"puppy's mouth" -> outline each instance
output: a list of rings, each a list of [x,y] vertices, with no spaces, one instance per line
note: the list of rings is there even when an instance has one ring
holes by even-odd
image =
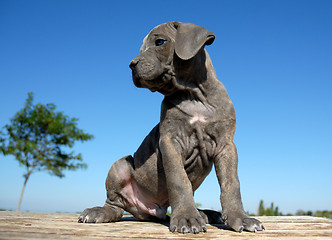
[[[154,81],[156,80],[145,80],[140,78],[133,75],[133,81],[136,87],[141,88],[146,88],[153,92],[159,91],[158,90],[162,87],[160,86],[155,84]]]
[[[163,73],[163,74],[152,80],[147,80],[139,77],[135,71],[133,71],[132,75],[135,86],[139,88],[146,88],[150,90],[151,92],[155,92],[157,91],[163,94],[164,95],[169,95],[175,91],[176,90],[172,82],[173,78],[175,78],[175,74],[173,72],[169,72],[169,71]]]
[[[143,88],[142,84],[141,83],[141,79],[137,76],[136,75],[133,70],[132,77],[133,81],[135,86],[139,88]]]
[[[134,83],[136,87],[141,88],[156,88],[152,85],[154,85],[155,77],[148,71],[142,71],[139,69],[133,68],[132,71],[132,78]]]

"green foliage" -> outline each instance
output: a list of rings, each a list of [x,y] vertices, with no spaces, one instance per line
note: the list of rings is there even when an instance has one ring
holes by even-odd
[[[296,211],[295,215],[298,216],[303,216],[307,215],[307,212],[303,211],[305,210],[300,209]]]
[[[197,208],[202,207],[202,204],[200,203],[195,203],[195,204]]]
[[[317,211],[314,213],[311,211],[307,211],[307,212],[303,210],[302,211],[301,209],[296,212],[296,215],[301,216],[311,216],[320,217],[331,218],[332,220],[332,211],[325,210],[321,211]]]
[[[274,203],[272,201],[270,208],[266,208],[264,207],[264,203],[262,199],[259,204],[258,213],[259,216],[279,216],[283,214],[279,212],[279,208],[277,207],[278,206],[274,207]]]
[[[84,142],[93,139],[92,135],[86,133],[77,127],[77,123],[78,119],[74,118],[70,118],[62,112],[57,112],[55,104],[48,104],[44,105],[40,104],[33,105],[33,93],[29,92],[24,108],[17,112],[14,117],[10,120],[10,124],[5,125],[0,133],[0,151],[5,155],[13,155],[19,162],[21,166],[25,166],[27,170],[25,177],[28,177],[34,170],[39,171],[46,170],[52,175],[60,177],[64,177],[63,170],[75,170],[79,168],[86,168],[86,164],[83,161],[81,154],[75,154],[73,151],[65,152],[64,149],[68,150],[73,147],[74,143],[78,141]]]
[[[258,209],[258,214],[256,215],[261,216],[265,215],[265,209],[263,200],[260,200],[259,206]]]
[[[282,216],[284,215],[280,212],[278,207],[274,207],[274,205],[272,202],[270,208],[266,208],[265,209],[263,200],[261,200],[259,204],[258,211],[258,216]],[[309,216],[320,217],[331,218],[332,220],[332,211],[325,210],[323,211],[316,211],[315,213],[312,211],[306,211],[299,209],[301,210],[297,210],[295,214],[297,216]],[[294,216],[291,214],[286,214],[286,216]]]
[[[332,219],[332,211],[324,210],[322,211],[316,211],[315,216],[318,217],[324,217]]]

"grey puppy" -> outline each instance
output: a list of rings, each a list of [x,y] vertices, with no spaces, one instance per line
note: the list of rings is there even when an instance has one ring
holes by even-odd
[[[119,221],[125,209],[139,219],[153,218],[166,219],[166,208],[171,205],[170,231],[198,233],[206,230],[206,223],[224,223],[236,231],[240,232],[244,230],[256,232],[264,229],[261,222],[248,216],[243,207],[240,192],[240,187],[237,171],[238,160],[236,147],[233,141],[236,124],[236,120],[233,105],[223,85],[217,78],[209,56],[204,47],[213,43],[215,37],[213,33],[202,27],[190,23],[168,22],[154,28],[146,37],[140,50],[140,55],[133,59],[130,64],[134,83],[137,87],[141,87],[160,92],[165,96],[161,106],[160,123],[149,133],[133,156],[126,156],[114,163],[109,172],[106,181],[107,197],[105,205],[101,207],[88,208],[79,216],[79,222],[93,223]],[[200,210],[196,208],[194,201],[193,194],[210,172],[214,163],[221,191],[220,199],[222,208],[222,214],[209,210]]]

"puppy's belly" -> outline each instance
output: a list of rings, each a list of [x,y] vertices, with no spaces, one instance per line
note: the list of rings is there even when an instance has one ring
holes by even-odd
[[[120,192],[121,196],[124,198],[127,203],[126,206],[126,210],[133,214],[136,218],[143,219],[147,218],[149,215],[157,217],[161,219],[166,219],[166,215],[168,204],[168,199],[161,200],[159,199],[155,199],[138,185],[134,178],[125,175],[124,184]]]

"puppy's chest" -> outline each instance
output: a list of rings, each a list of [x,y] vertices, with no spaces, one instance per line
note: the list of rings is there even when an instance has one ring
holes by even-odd
[[[173,108],[168,109],[167,114],[167,119],[170,124],[165,128],[173,137],[181,148],[183,155],[185,161],[190,161],[202,160],[209,161],[215,156],[220,142],[220,130],[218,126],[220,121],[219,117],[218,110],[210,105],[190,99],[182,100],[178,102],[173,101]]]
[[[206,117],[202,116],[193,116],[183,123],[183,125],[179,127],[178,131],[175,138],[178,143],[182,149],[184,160],[190,162],[198,160],[201,161],[201,160],[208,161],[214,157],[216,150],[217,143],[216,141],[216,137],[208,131],[210,123]]]
[[[197,124],[204,125],[208,124],[208,122],[212,120],[216,114],[216,110],[212,106],[206,105],[198,101],[188,101],[188,100],[180,103],[177,107],[184,115],[183,114],[183,119],[193,126]]]
[[[189,124],[194,126],[198,124],[201,125],[203,124],[204,125],[207,123],[208,117],[204,115],[200,114],[194,114],[194,115],[189,117],[187,121],[188,121]]]
[[[186,151],[190,152],[197,147],[200,152],[205,151],[210,155],[212,154],[213,147],[215,143],[216,136],[214,136],[214,132],[210,130],[214,123],[215,119],[215,112],[213,108],[208,108],[201,103],[191,101],[186,103],[178,105],[178,108],[182,113],[180,118],[183,120],[179,124],[178,138],[181,138]]]

